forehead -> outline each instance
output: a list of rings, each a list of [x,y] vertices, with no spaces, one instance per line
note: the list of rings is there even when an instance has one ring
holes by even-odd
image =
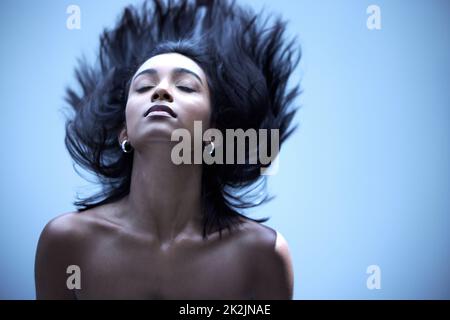
[[[169,73],[175,68],[184,68],[194,72],[204,81],[206,80],[206,76],[200,66],[195,62],[189,58],[185,56],[178,53],[166,53],[151,57],[142,64],[135,74],[137,74],[147,69],[156,69],[160,75],[161,74]]]

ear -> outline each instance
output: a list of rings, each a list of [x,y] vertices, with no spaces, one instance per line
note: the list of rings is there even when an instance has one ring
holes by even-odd
[[[120,132],[118,137],[118,141],[120,145],[125,139],[128,139],[127,130],[125,124],[124,126]]]

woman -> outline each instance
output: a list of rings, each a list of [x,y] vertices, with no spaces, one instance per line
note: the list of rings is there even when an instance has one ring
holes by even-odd
[[[285,25],[280,19],[270,23],[251,11],[225,1],[167,3],[155,0],[139,9],[127,7],[116,27],[102,33],[98,64],[91,66],[82,61],[76,74],[82,91],[67,90],[67,100],[74,112],[66,124],[66,145],[75,162],[96,175],[102,188],[102,192],[76,202],[77,212],[63,214],[49,222],[42,232],[37,249],[35,271],[37,299],[293,299],[293,271],[287,243],[281,234],[262,224],[266,219],[252,219],[243,215],[239,210],[255,206],[267,200],[261,162],[197,164],[174,164],[172,151],[178,142],[171,139],[173,132],[182,129],[195,136],[195,122],[200,120],[203,130],[213,128],[223,133],[228,129],[279,129],[280,144],[293,132],[288,128],[296,110],[288,108],[299,92],[297,87],[288,91],[285,86],[300,56],[293,48],[293,42],[285,43],[283,36]],[[234,143],[225,137],[220,144],[211,135],[202,146],[207,154],[230,151],[221,147]],[[78,270],[78,285],[70,286],[71,270]],[[244,152],[246,161],[254,151],[249,145]],[[272,141],[259,139],[256,149]]]

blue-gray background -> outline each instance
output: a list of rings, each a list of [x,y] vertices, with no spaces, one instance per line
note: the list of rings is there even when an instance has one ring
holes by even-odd
[[[279,172],[270,179],[270,191],[278,197],[273,202],[256,210],[252,216],[273,216],[267,224],[279,230],[289,242],[295,270],[295,299],[411,299],[450,298],[450,254],[449,250],[450,170],[449,147],[450,125],[450,6],[448,1],[334,1],[248,0],[243,2],[257,9],[265,7],[290,21],[289,33],[298,35],[303,49],[303,60],[294,78],[302,80],[303,94],[298,102],[303,106],[298,116],[299,129],[282,149]],[[34,255],[39,234],[47,221],[59,214],[73,210],[72,202],[77,191],[88,184],[75,173],[63,143],[64,132],[63,101],[64,87],[73,83],[73,67],[81,53],[93,58],[101,29],[112,26],[127,1],[2,1],[0,5],[0,95],[1,99],[0,222],[0,299],[34,299]],[[81,30],[66,29],[66,9],[71,3],[81,7]],[[381,8],[382,30],[368,30],[366,7],[375,3]],[[381,290],[368,290],[366,268],[373,263],[381,268]]]

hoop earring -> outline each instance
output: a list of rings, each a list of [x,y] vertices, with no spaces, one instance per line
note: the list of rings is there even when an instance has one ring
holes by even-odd
[[[121,144],[121,148],[124,153],[130,153],[132,150],[130,142],[126,139],[124,140],[123,140]]]
[[[215,149],[215,146],[213,141],[212,140],[210,141],[211,149],[209,152],[210,155],[212,155]]]

